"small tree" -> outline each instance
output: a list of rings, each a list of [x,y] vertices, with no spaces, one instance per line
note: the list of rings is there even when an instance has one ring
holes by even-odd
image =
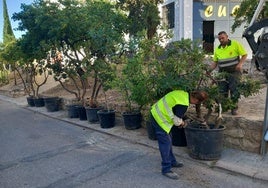
[[[152,76],[151,72],[154,71],[150,65],[151,64],[148,60],[144,51],[146,47],[150,48],[155,40],[149,40],[141,35],[137,37],[131,37],[130,41],[124,46],[124,53],[119,57],[115,59],[119,65],[117,67],[117,76],[113,86],[121,93],[125,103],[126,107],[127,107],[126,112],[140,111],[143,110],[155,100],[157,95],[155,85],[156,87],[155,81]]]
[[[98,75],[100,84],[101,84],[104,93],[105,99],[105,109],[109,110],[107,111],[111,110],[111,107],[109,106],[109,102],[107,98],[106,92],[111,89],[112,89],[113,85],[112,86],[114,79],[115,81],[116,75],[116,65],[111,62],[108,62],[104,60],[101,60],[104,62],[98,64],[102,66],[100,69],[101,71]]]
[[[39,93],[41,85],[42,87],[46,83],[49,76],[49,70],[47,66],[47,55],[46,57],[47,46],[39,43],[40,41],[33,39],[36,39],[36,35],[30,32],[26,34],[20,38],[22,39],[17,40],[16,49],[17,64],[18,64],[20,69],[24,70],[27,75],[26,80],[25,80],[31,91],[28,91],[28,94],[34,97],[39,98]],[[19,69],[15,69],[18,71],[19,73]]]
[[[150,103],[153,97],[150,95],[155,94],[151,91],[154,89],[150,87],[153,86],[148,82],[152,81],[149,78],[149,74],[144,70],[142,69],[144,68],[139,59],[134,57],[132,60],[132,58],[128,60],[127,59],[127,63],[122,65],[123,67],[119,66],[121,67],[118,71],[117,75],[117,79],[115,80],[114,87],[117,88],[120,92],[123,98],[127,108],[126,111],[127,112],[141,111],[144,107]]]

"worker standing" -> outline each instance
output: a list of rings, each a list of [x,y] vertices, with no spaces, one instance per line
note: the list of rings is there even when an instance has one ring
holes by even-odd
[[[162,174],[167,177],[173,179],[179,179],[178,175],[174,172],[170,171],[172,167],[181,167],[184,165],[177,161],[173,153],[172,148],[172,138],[170,134],[171,129],[173,125],[183,127],[187,126],[186,122],[182,118],[186,112],[190,104],[199,104],[208,98],[207,92],[201,91],[188,92],[181,90],[174,90],[167,94],[152,106],[151,111],[151,122],[156,134],[156,139],[157,137],[160,152],[162,160]]]
[[[215,69],[217,67],[219,68],[219,72],[225,72],[225,80],[219,82],[219,86],[220,90],[224,97],[228,97],[230,91],[230,97],[235,106],[231,111],[232,115],[238,115],[238,103],[240,96],[240,94],[237,88],[240,82],[242,73],[242,67],[247,57],[247,53],[243,46],[237,41],[235,40],[230,40],[228,37],[227,33],[224,31],[222,31],[218,33],[218,39],[220,43],[220,44],[214,51],[213,62],[210,66],[211,71]]]

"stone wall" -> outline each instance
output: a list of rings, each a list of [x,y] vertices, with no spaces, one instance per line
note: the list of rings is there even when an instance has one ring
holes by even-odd
[[[228,116],[223,119],[222,123],[226,128],[224,132],[224,146],[230,148],[232,148],[255,153],[260,153],[261,143],[262,137],[263,121],[253,120],[249,120],[244,117]]]
[[[260,153],[263,130],[263,117],[261,118],[253,118],[245,116],[236,116],[230,115],[229,111],[224,113],[223,114],[223,119],[220,124],[224,126],[225,126],[224,135],[224,141],[223,145],[227,148],[231,148],[254,153]],[[213,113],[208,121],[211,123],[215,122],[217,115],[216,113]],[[195,116],[195,110],[193,109],[189,109],[191,110],[187,112],[191,116]],[[261,117],[264,114],[260,114]]]

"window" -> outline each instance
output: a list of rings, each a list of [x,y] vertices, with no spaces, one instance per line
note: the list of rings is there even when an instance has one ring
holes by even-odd
[[[164,6],[163,7],[163,21],[164,25],[168,26],[169,30],[170,29],[174,28],[175,22],[174,24],[175,20],[175,6],[174,2],[171,3]]]

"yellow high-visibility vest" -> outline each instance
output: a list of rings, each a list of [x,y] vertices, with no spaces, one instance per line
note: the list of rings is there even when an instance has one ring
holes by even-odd
[[[158,124],[165,132],[169,133],[174,123],[173,122],[174,112],[173,114],[172,108],[177,105],[189,106],[190,102],[189,101],[189,93],[181,90],[176,90],[171,92],[166,95],[153,105],[151,109],[151,113],[154,118]]]
[[[220,45],[216,48],[214,54],[213,61],[217,62],[220,69],[221,70],[226,70],[224,69],[230,70],[231,67],[231,70],[235,68],[235,67],[238,63],[240,59],[240,56],[246,55],[247,53],[243,46],[237,41],[235,40],[229,40],[229,43],[224,47],[223,47]]]

